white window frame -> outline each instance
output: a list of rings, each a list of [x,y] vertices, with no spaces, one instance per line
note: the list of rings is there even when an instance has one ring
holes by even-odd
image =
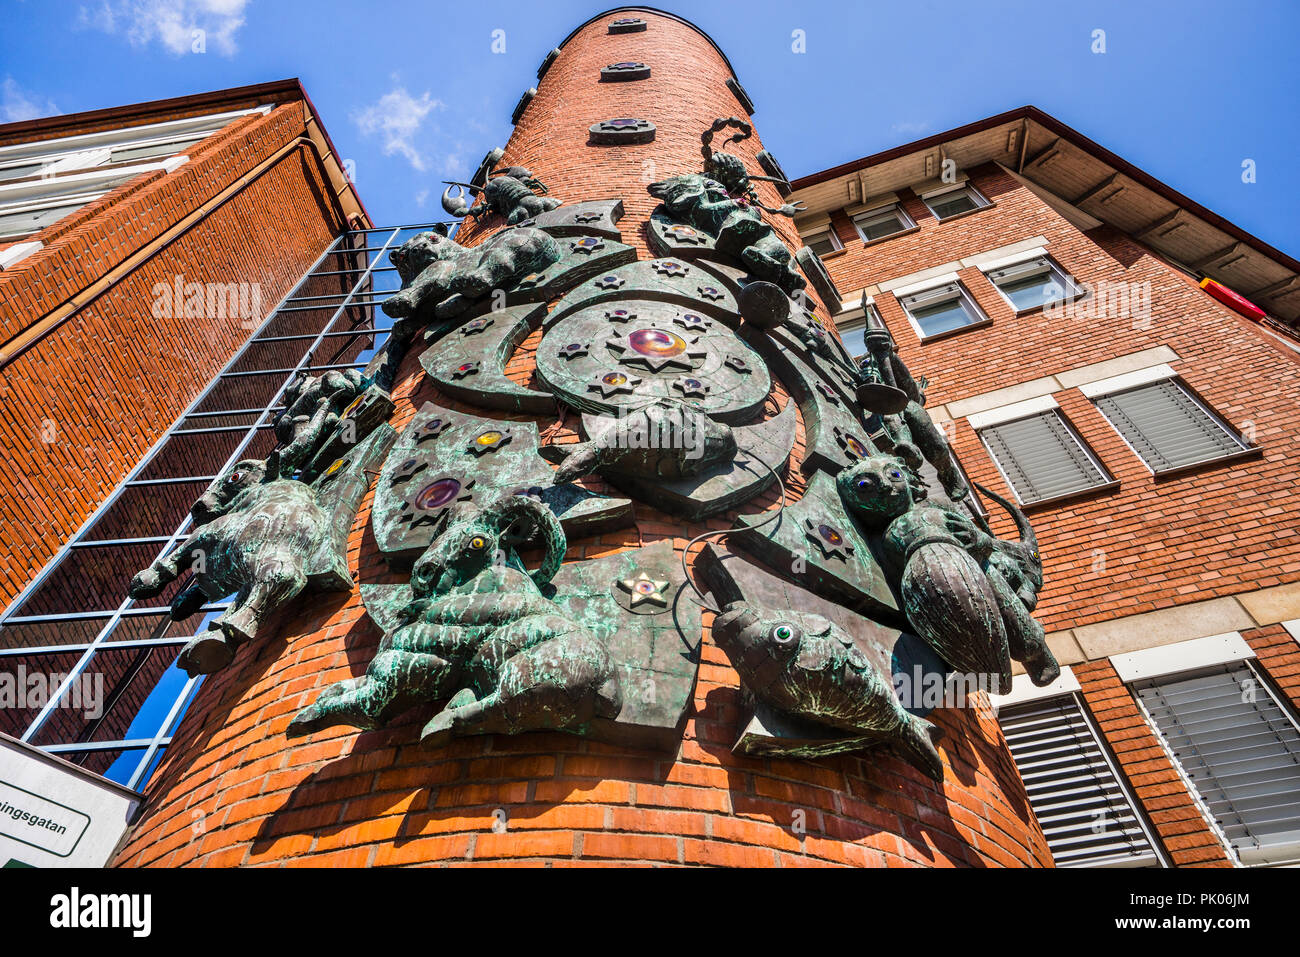
[[[980,307],[963,283],[953,273],[933,281],[924,283],[922,288],[909,287],[893,291],[916,335],[923,341],[928,341],[952,335],[968,329],[988,324],[992,320]],[[975,316],[972,321],[952,329],[927,334],[912,312],[913,307],[924,307],[958,299],[963,305],[968,315]]]
[[[1230,858],[1243,866],[1270,866],[1278,863],[1295,864],[1284,849],[1281,853],[1285,860],[1277,860],[1278,850],[1256,851],[1246,856],[1230,840],[1215,820],[1212,812],[1154,719],[1138,691],[1138,685],[1157,681],[1162,678],[1194,678],[1198,675],[1239,664],[1251,673],[1261,692],[1270,696],[1284,718],[1300,733],[1300,727],[1290,701],[1276,694],[1258,667],[1256,653],[1237,631],[1173,643],[1112,656],[1108,659],[1131,695],[1141,715],[1182,780],[1191,798]],[[1288,846],[1300,854],[1300,846],[1293,844]]]
[[[0,216],[33,211],[65,205],[78,200],[78,208],[96,200],[141,174],[158,170],[173,171],[187,161],[188,157],[182,155],[169,157],[163,161],[124,167],[118,167],[39,180],[0,184]],[[0,232],[0,238],[7,240],[38,233],[53,223],[38,229],[19,232]]]
[[[833,252],[841,251],[844,247],[834,228],[828,225],[824,228],[820,228],[810,232],[807,236],[801,237],[803,241],[804,245],[811,247],[813,243],[821,240],[824,238],[829,239],[833,247]],[[814,255],[819,255],[814,250]]]
[[[1044,309],[1071,301],[1085,295],[1085,290],[1064,268],[1044,252],[1031,256],[1019,257],[1013,262],[1002,262],[981,267],[981,271],[1015,313],[1020,314]],[[1062,294],[1059,298],[1032,306],[1022,308],[1015,303],[1001,286],[1000,282],[1017,280],[1044,273],[1050,275],[1050,280],[1062,289]]]
[[[852,220],[855,229],[860,239],[865,243],[874,243],[883,241],[915,227],[917,225],[906,212],[900,203],[894,202],[854,214]],[[891,233],[870,239],[863,230],[863,222],[879,220],[892,215],[898,225],[898,229]]]
[[[28,176],[48,177],[73,171],[90,169],[110,163],[112,152],[149,145],[182,144],[214,134],[235,120],[253,114],[265,115],[273,108],[269,103],[259,107],[77,135],[36,142],[0,146],[0,170],[39,162],[42,168]]]
[[[1152,475],[1167,475],[1198,467],[1207,463],[1234,458],[1242,453],[1251,451],[1256,447],[1247,443],[1224,419],[1208,406],[1190,389],[1173,368],[1165,363],[1152,367],[1082,385],[1079,391],[1091,401],[1099,413],[1124,444]],[[1197,461],[1157,470],[1134,446],[1096,400],[1113,394],[1160,383],[1169,382],[1178,389],[1238,446],[1237,450]]]
[[[941,222],[974,212],[979,209],[990,206],[991,202],[980,192],[970,180],[966,180],[939,190],[929,191],[920,197],[935,218]],[[975,205],[974,209],[968,210],[942,217],[935,211],[932,202],[955,193],[964,191],[968,193]]]
[[[1049,395],[967,416],[968,424],[974,429],[991,461],[1019,504],[1027,506],[1035,506],[1071,498],[1116,485],[1116,480],[1068,419],[1060,412],[1059,404]],[[1055,415],[1069,436],[1097,470],[1103,479],[1099,483],[1037,499],[1025,500],[1016,484],[1011,479],[985,434],[987,429],[1046,414]]]

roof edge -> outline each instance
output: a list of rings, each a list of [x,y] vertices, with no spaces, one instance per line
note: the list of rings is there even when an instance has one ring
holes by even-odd
[[[1027,105],[993,116],[796,179],[790,184],[795,192],[903,156],[935,147],[951,140],[974,134],[1010,121],[1022,119],[1035,122],[1175,205],[1185,209],[1209,224],[1295,272],[1300,272],[1300,262],[1186,196],[1037,107]]]

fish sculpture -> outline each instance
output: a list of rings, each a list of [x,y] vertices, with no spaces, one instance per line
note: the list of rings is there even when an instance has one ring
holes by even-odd
[[[943,779],[943,761],[934,744],[943,736],[943,730],[905,710],[888,678],[880,672],[846,632],[828,619],[814,614],[759,609],[740,601],[728,604],[714,621],[712,634],[740,676],[742,687],[763,703],[780,712],[863,737],[863,746],[881,742],[888,744],[903,760],[936,781]]]

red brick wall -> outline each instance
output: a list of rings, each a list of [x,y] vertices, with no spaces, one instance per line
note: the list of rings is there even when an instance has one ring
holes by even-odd
[[[354,594],[301,603],[279,634],[243,651],[233,667],[206,681],[157,776],[140,822],[118,858],[119,865],[316,865],[508,863],[516,864],[935,865],[981,866],[1051,864],[995,720],[972,709],[944,712],[946,780],[941,789],[898,760],[873,753],[811,762],[740,758],[730,751],[744,714],[733,669],[706,637],[693,711],[676,755],[606,745],[560,734],[470,737],[433,752],[420,750],[416,735],[429,710],[420,709],[384,731],[360,734],[341,728],[290,742],[282,735],[293,714],[332,682],[361,672],[380,638]],[[642,228],[654,204],[643,189],[654,178],[698,168],[700,131],[715,118],[738,113],[725,65],[707,39],[676,19],[647,13],[647,33],[608,36],[605,16],[579,32],[563,49],[508,147],[504,163],[527,165],[562,199],[624,198],[623,233],[647,255]],[[639,504],[637,528],[571,544],[568,559],[590,558],[670,537],[678,548],[705,526],[689,526]],[[656,143],[646,147],[587,147],[587,127],[598,120],[624,115],[645,117],[659,126]],[[401,368],[393,424],[401,429],[426,399],[458,407],[432,389],[412,354]],[[397,581],[377,554],[368,531],[368,504],[352,529],[351,556],[364,582]],[[654,70],[649,81],[600,85],[599,67],[622,60],[645,60]],[[509,367],[520,382],[530,374],[531,340]],[[500,226],[498,218],[465,230],[467,240]],[[493,829],[498,808],[509,816],[505,829]],[[745,511],[775,504],[774,493]],[[642,176],[644,160],[658,164],[650,176]],[[708,527],[727,528],[730,518],[718,517]]]
[[[0,607],[8,603],[116,485],[249,335],[241,320],[156,319],[151,314],[154,284],[183,274],[186,282],[259,282],[263,310],[270,310],[343,227],[342,219],[312,149],[300,146],[277,161],[271,168],[7,364],[0,382],[0,438],[9,465],[0,479],[0,535],[6,543],[6,560],[0,564]],[[187,152],[191,160],[173,173],[147,173],[37,235],[47,246],[0,274],[0,341],[17,335],[305,132],[303,103],[282,104],[266,116],[246,116]]]
[[[833,217],[847,250],[826,260],[842,294],[1039,235],[1047,237],[1049,254],[1080,282],[1150,283],[1152,315],[1149,324],[1123,318],[1046,320],[1040,312],[1017,315],[977,268],[961,269],[959,276],[993,324],[921,344],[895,297],[884,292],[875,301],[910,367],[931,379],[930,405],[937,405],[1164,344],[1181,357],[1171,364],[1193,390],[1235,428],[1254,427],[1260,458],[1212,464],[1180,475],[1156,479],[1098,411],[1076,388],[1054,393],[1063,413],[1121,486],[1117,489],[1031,510],[1045,562],[1046,582],[1037,616],[1049,631],[1300,580],[1300,497],[1294,493],[1295,461],[1300,460],[1300,438],[1293,421],[1300,395],[1300,369],[1296,354],[1200,291],[1185,275],[1109,226],[1082,233],[996,165],[967,171],[993,206],[942,224],[909,190],[902,193],[904,207],[921,228],[914,233],[865,247],[846,217]],[[1009,490],[973,429],[960,418],[953,443],[971,478],[1007,496]],[[1104,549],[1104,568],[1094,561],[1097,548]]]

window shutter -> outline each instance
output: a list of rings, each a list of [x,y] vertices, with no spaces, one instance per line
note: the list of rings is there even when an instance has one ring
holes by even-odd
[[[1224,835],[1246,864],[1300,860],[1300,732],[1269,690],[1249,666],[1236,661],[1209,674],[1177,675],[1134,684],[1138,697]]]
[[[1108,478],[1093,461],[1072,431],[1054,410],[1041,414],[981,429],[981,436],[1022,503],[1041,501],[1106,483]]]
[[[1098,397],[1096,405],[1151,469],[1156,472],[1213,459],[1239,451],[1246,447],[1214,417],[1209,414],[1174,380],[1165,380],[1134,389]]]
[[[1152,841],[1129,793],[1114,771],[1103,746],[1076,697],[1067,694],[1003,709],[999,714],[999,722],[1026,787],[1030,804],[1043,830],[1058,867],[1161,866]]]

